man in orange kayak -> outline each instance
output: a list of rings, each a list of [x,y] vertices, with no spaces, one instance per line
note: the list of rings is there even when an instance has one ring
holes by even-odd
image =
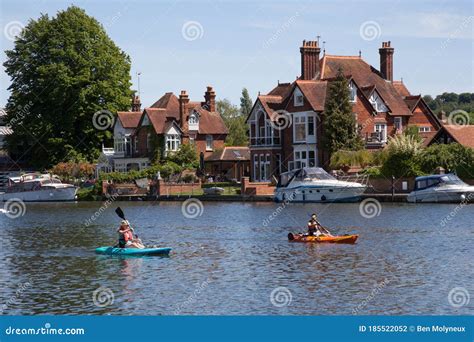
[[[317,214],[313,213],[307,225],[308,227],[308,234],[306,235],[313,236],[332,236],[332,234],[325,228],[321,225],[317,219]]]

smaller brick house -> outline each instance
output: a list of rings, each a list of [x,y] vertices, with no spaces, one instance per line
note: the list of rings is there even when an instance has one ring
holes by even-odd
[[[216,110],[216,96],[212,87],[208,86],[204,95],[204,102],[190,101],[187,92],[183,90],[178,97],[171,92],[165,94],[153,104],[142,111],[139,97],[133,97],[131,111],[125,112],[118,112],[114,127],[114,148],[104,148],[98,162],[98,169],[102,172],[108,172],[112,171],[125,172],[132,170],[141,170],[150,166],[151,160],[158,153],[164,156],[171,152],[177,151],[181,144],[188,143],[195,145],[198,155],[202,153],[205,159],[211,156],[216,151],[224,148],[224,144],[228,131],[221,116]]]
[[[199,155],[203,153],[205,157],[209,156],[217,149],[222,149],[228,132],[222,117],[216,110],[215,92],[209,85],[204,95],[204,102],[190,101],[186,91],[181,91],[179,98],[172,93],[166,93],[150,107],[144,110],[134,134],[134,138],[136,142],[134,153],[135,157],[145,157],[152,158],[158,148],[164,157],[171,152],[177,151],[180,145],[184,143],[194,144]]]

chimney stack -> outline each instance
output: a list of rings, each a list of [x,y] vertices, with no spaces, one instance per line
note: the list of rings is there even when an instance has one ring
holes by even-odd
[[[380,59],[380,71],[385,80],[392,81],[393,81],[393,60],[394,48],[391,47],[391,42],[389,41],[387,42],[382,42],[382,48],[379,49]]]
[[[134,112],[141,112],[141,104],[140,97],[137,95],[136,95],[132,97],[132,103],[131,110]]]
[[[301,80],[311,80],[320,78],[319,61],[320,50],[319,46],[318,41],[304,41],[300,49],[301,57]]]
[[[183,131],[186,132],[187,120],[186,122],[187,111],[189,100],[188,94],[187,94],[186,90],[182,90],[179,97],[179,106],[180,122],[180,126]]]
[[[207,89],[204,96],[205,100],[205,102],[203,106],[205,109],[211,112],[215,112],[216,110],[216,102],[215,100],[216,96],[212,86],[207,86]]]

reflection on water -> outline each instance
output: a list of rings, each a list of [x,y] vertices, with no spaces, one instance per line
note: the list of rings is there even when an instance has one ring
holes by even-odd
[[[204,214],[194,220],[183,217],[180,203],[121,203],[121,206],[142,240],[151,245],[169,246],[174,249],[169,257],[113,257],[94,254],[94,247],[115,244],[118,219],[111,207],[89,226],[83,223],[100,207],[99,203],[28,204],[26,216],[12,220],[0,214],[0,227],[4,242],[0,250],[0,304],[9,303],[3,310],[5,314],[119,314],[123,315],[216,314],[330,314],[474,314],[474,301],[455,309],[448,301],[448,292],[455,287],[465,287],[474,297],[472,248],[474,241],[473,206],[466,206],[443,228],[439,222],[455,209],[455,205],[423,205],[383,204],[381,215],[368,220],[360,215],[358,204],[314,205],[293,204],[287,207],[274,219],[264,226],[263,222],[279,205],[272,203],[204,203]],[[289,243],[286,236],[289,231],[303,231],[308,214],[313,211],[319,212],[321,221],[337,233],[357,233],[361,235],[356,245],[324,245]],[[291,292],[291,302],[281,307],[272,305],[270,295],[277,287],[285,287]],[[101,287],[111,289],[114,301],[104,308],[94,304],[93,292]]]

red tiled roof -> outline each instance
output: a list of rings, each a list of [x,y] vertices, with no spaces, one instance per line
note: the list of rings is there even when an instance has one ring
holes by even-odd
[[[404,83],[401,81],[392,81],[392,84],[400,96],[404,97],[409,96],[411,95],[409,91],[406,87]]]
[[[279,83],[276,87],[269,92],[268,95],[272,96],[279,96],[283,98],[284,98],[288,95],[292,88],[292,84],[290,83]]]
[[[474,125],[445,125],[443,126],[446,130],[453,138],[455,140],[460,144],[469,147],[474,148]]]
[[[419,102],[421,98],[421,95],[415,95],[413,96],[406,96],[404,100],[408,107],[409,107],[410,111],[412,111],[415,109]]]
[[[166,109],[166,115],[174,118],[179,119],[179,100],[172,92],[168,92],[163,95],[163,96],[149,107],[154,108],[161,108]]]
[[[149,115],[149,116],[156,133],[161,134],[165,133],[169,126],[169,122],[176,121],[180,125],[179,103],[179,99],[171,92],[165,94],[149,108],[144,109]],[[202,102],[190,101],[187,106],[187,114],[184,120],[188,120],[190,113],[195,110],[199,113],[199,134],[229,134],[221,115],[217,112],[210,112],[202,107]]]
[[[314,111],[323,111],[325,106],[325,102],[327,89],[327,81],[297,80],[296,83],[299,88],[302,92],[307,100],[308,100]]]
[[[281,106],[283,99],[281,96],[267,95],[260,95],[259,94],[258,99],[262,105],[265,111],[269,116],[271,120],[276,120],[277,116],[272,114],[276,111],[282,109],[282,106]]]
[[[207,156],[206,161],[250,161],[250,151],[248,147],[238,146],[227,146],[222,149],[216,151],[208,157]]]
[[[124,128],[135,128],[138,126],[142,113],[143,112],[117,112],[117,115],[119,120],[121,124]]]
[[[411,115],[411,112],[408,107],[391,82],[386,81],[381,75],[379,71],[372,67],[361,58],[357,56],[338,56],[326,55],[320,60],[321,68],[321,79],[329,79],[336,76],[339,68],[342,68],[344,75],[350,74],[359,87],[363,88],[373,86],[375,86],[379,94],[391,110],[391,115]]]

